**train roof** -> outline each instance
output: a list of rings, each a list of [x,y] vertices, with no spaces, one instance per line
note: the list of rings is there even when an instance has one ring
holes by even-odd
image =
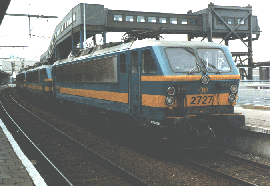
[[[33,71],[45,68],[49,68],[53,66],[51,65],[43,65],[30,69],[26,70],[25,72]]]
[[[170,41],[152,40],[138,40],[133,43],[131,49],[139,48],[147,46],[158,46],[173,47],[177,47],[175,46],[182,47],[204,47],[218,47],[223,46],[223,45],[211,42],[207,42],[191,41]]]
[[[138,40],[136,41],[127,43],[112,47],[99,50],[95,51],[88,56],[90,56],[103,55],[101,54],[120,51],[125,50],[129,50],[146,47],[149,46],[156,46],[175,47],[220,47],[225,45],[223,45],[211,42],[207,42],[191,41],[170,41],[152,40]]]
[[[55,65],[62,63],[68,62],[75,61],[91,57],[93,57],[108,54],[112,54],[116,52],[118,52],[140,48],[151,46],[155,46],[174,47],[210,47],[217,48],[224,47],[225,45],[209,42],[189,41],[171,41],[151,40],[138,40],[133,42],[125,43],[115,46],[102,49],[98,49],[102,47],[103,46],[96,46],[90,54],[82,56],[75,58],[69,58],[65,59],[55,62]]]

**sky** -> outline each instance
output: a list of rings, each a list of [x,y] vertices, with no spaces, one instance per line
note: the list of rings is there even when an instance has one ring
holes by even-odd
[[[207,8],[210,1],[203,0],[197,1],[184,1],[174,0],[158,1],[154,1],[138,0],[134,1],[118,0],[71,0],[73,1],[55,0],[12,0],[6,13],[13,14],[27,14],[34,15],[57,16],[59,18],[31,18],[30,25],[32,37],[29,37],[29,17],[5,16],[0,27],[0,46],[29,46],[24,48],[0,48],[0,58],[8,58],[12,56],[29,60],[35,60],[39,61],[41,55],[46,51],[48,47],[55,28],[70,10],[79,3],[98,4],[102,4],[106,8],[114,10],[124,10],[150,12],[174,13],[179,14],[186,14],[190,9],[194,12]],[[269,8],[265,4],[257,0],[229,0],[225,1],[217,0],[216,1],[212,0],[215,5],[228,6],[238,6],[242,7],[251,5],[253,9],[253,15],[257,15],[261,32],[259,40],[253,42],[253,56],[254,62],[259,62],[270,61],[270,56],[268,56],[268,49],[267,45],[270,41],[268,34],[270,28],[268,11],[269,13]],[[247,52],[247,47],[239,40],[229,42],[229,48],[231,52]],[[109,33],[107,36],[107,42],[116,41],[120,41],[121,39],[122,33],[117,34]],[[165,40],[187,40],[187,35],[178,35],[173,37],[166,35],[164,35]],[[220,40],[214,40],[214,42],[220,42]],[[201,37],[195,40],[201,40]]]

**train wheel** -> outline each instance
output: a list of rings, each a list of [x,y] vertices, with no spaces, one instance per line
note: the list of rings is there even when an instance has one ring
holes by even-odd
[[[212,128],[207,125],[203,125],[205,126],[200,126],[196,129],[199,131],[199,139],[198,137],[199,143],[207,144],[210,144],[215,143],[217,138],[215,133],[214,132]]]
[[[184,128],[183,127],[180,136],[179,134],[179,139],[176,141],[179,141],[179,148],[182,149],[196,149],[212,147],[216,145],[217,141],[217,135],[216,135],[214,130],[209,126],[209,122],[208,122],[204,119],[195,119]]]

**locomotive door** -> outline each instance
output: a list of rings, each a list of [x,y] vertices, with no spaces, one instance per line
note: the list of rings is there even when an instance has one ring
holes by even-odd
[[[140,92],[140,64],[139,55],[138,51],[129,51],[129,57],[130,61],[129,66],[130,64],[129,73],[129,105],[130,113],[137,116],[140,115],[140,101],[141,97]]]

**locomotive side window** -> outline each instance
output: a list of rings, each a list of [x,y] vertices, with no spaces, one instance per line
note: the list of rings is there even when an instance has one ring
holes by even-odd
[[[82,81],[83,79],[83,65],[81,64],[79,64],[75,63],[77,64],[72,64],[72,72],[71,77],[72,75],[72,81],[77,82]]]
[[[72,75],[73,68],[72,70],[72,65],[69,64],[65,66],[65,80],[68,81],[72,81],[73,78]]]
[[[91,77],[93,77],[91,73],[90,71],[89,73],[89,68],[92,68],[88,66],[90,65],[90,62],[85,62],[83,65],[84,72],[83,77],[84,75],[83,80],[83,81],[87,82],[91,82],[93,78]]]
[[[20,82],[24,82],[25,78],[25,75],[23,74],[19,74],[19,76],[18,74],[16,78],[18,79],[15,81]]]
[[[46,69],[41,69],[41,77],[44,79],[48,79]]]
[[[155,62],[150,50],[144,50],[142,53],[142,72],[145,73],[156,73],[157,69],[156,71],[156,67]]]
[[[132,68],[132,74],[137,74],[138,72],[138,52],[137,51],[133,51],[131,54],[131,58]]]
[[[167,48],[166,51],[167,56],[171,67],[174,72],[189,72],[193,70],[195,72],[194,68],[196,68],[196,58],[194,52],[191,50],[193,49],[185,48]],[[198,68],[197,71],[198,73]]]
[[[39,71],[32,71],[28,73],[27,74],[27,81],[32,82],[39,82],[40,80],[39,75]]]
[[[62,74],[60,74],[61,80],[62,81],[67,81],[66,76],[67,76],[66,69],[66,65],[65,65],[61,66],[61,68]]]
[[[56,69],[56,75],[57,81],[61,82],[62,80],[63,82],[64,71],[63,70],[64,66],[57,66]]]
[[[84,82],[97,82],[116,83],[117,81],[117,56],[113,56],[111,57],[103,58],[89,61],[84,63],[83,68],[84,72]]]
[[[122,74],[126,74],[126,54],[124,53],[122,54],[120,54],[120,73]]]

